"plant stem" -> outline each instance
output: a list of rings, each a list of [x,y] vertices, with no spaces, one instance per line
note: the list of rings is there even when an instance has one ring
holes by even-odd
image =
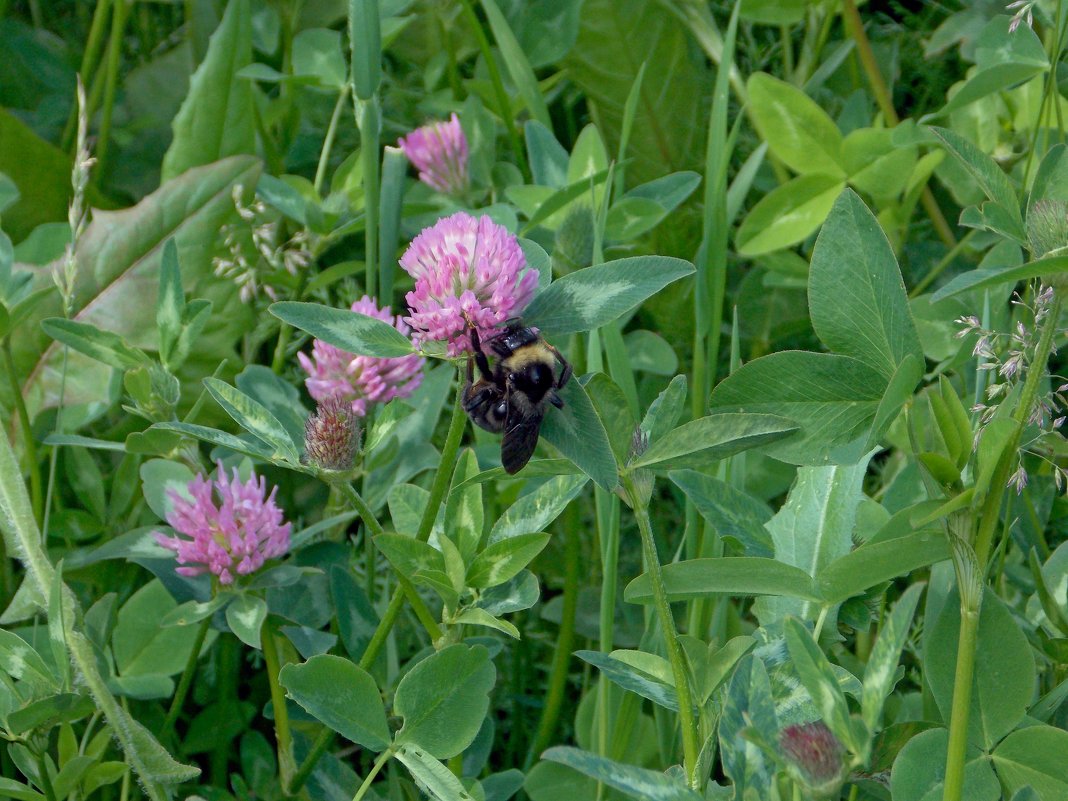
[[[660,567],[646,502],[642,499],[631,475],[627,473],[621,477],[641,535],[643,554],[651,580],[654,603],[661,625],[673,674],[679,709],[678,716],[682,735],[685,774],[689,786],[698,791],[702,782],[696,774],[697,761],[699,754],[698,734],[687,667],[677,633]]]
[[[193,646],[184,669],[167,715],[158,735],[160,739],[164,738],[175,722],[180,712],[190,686],[201,650],[210,626],[212,616],[208,615],[201,621],[197,631]]]
[[[313,183],[316,193],[320,194],[328,165],[341,114],[349,94],[350,85],[346,83],[340,91],[325,135]]]
[[[33,509],[35,518],[39,525],[43,519],[43,498],[42,481],[36,446],[27,409],[18,381],[10,343],[10,337],[5,337],[3,343],[5,366],[15,402],[16,411],[23,436],[23,443],[28,464]]]
[[[332,741],[334,733],[332,729],[324,726],[306,757],[292,778],[288,787],[288,795],[295,796],[300,790],[311,774],[319,760],[325,752]]]
[[[463,11],[474,33],[489,73],[498,107],[497,111],[507,131],[513,152],[520,170],[526,179],[530,180],[530,172],[512,112],[510,103],[501,77],[501,73],[484,30],[475,12],[470,0],[461,0]]]
[[[1040,338],[1028,370],[1021,396],[1012,416],[1019,425],[1007,444],[992,477],[989,491],[978,514],[974,550],[977,589],[965,586],[960,557],[955,554],[954,562],[958,569],[958,583],[961,600],[961,620],[949,733],[943,801],[961,801],[962,797],[967,741],[967,729],[971,699],[983,576],[986,570],[1008,478],[1015,461],[1021,434],[1035,401],[1038,386],[1045,373],[1060,315],[1062,300],[1059,289],[1041,329]]]
[[[415,613],[433,641],[438,640],[443,634],[420,596],[408,578],[398,574],[398,581],[401,589],[407,597]],[[358,513],[366,528],[371,540],[383,533],[383,528],[363,498],[349,482],[343,481],[335,484],[346,497],[354,510]]]
[[[370,788],[371,784],[386,763],[393,755],[393,749],[387,749],[380,754],[376,759],[370,771],[359,788],[354,796],[352,801],[361,801]]]
[[[429,499],[417,532],[417,539],[422,542],[428,541],[440,506],[453,471],[466,420],[466,415],[462,406],[463,386],[462,375],[459,380],[449,427],[438,468],[431,489]],[[391,630],[403,604],[404,592],[402,584],[394,593],[359,663],[362,668],[370,669]]]
[[[983,590],[980,586],[978,594],[966,591],[961,586],[961,618],[949,731],[943,801],[961,801],[963,789],[967,736],[980,610],[976,598],[981,599]]]
[[[295,761],[293,753],[292,740],[284,693],[278,681],[280,666],[277,642],[268,616],[264,621],[261,630],[261,643],[264,655],[273,709],[278,757],[280,783],[282,787],[288,786],[295,772]]]
[[[890,91],[883,78],[854,0],[842,0],[842,15],[844,23],[856,45],[857,54],[877,102],[889,127],[895,127],[900,121],[893,104]],[[937,233],[947,247],[953,249],[958,242],[928,186],[922,192],[921,201]]]

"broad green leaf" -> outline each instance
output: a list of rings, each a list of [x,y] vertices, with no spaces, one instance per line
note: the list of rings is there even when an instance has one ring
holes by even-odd
[[[817,574],[817,584],[828,603],[840,603],[884,582],[951,557],[945,534],[940,531],[919,531],[882,542],[867,543],[836,559]]]
[[[894,801],[942,801],[946,759],[948,747],[948,731],[942,727],[922,732],[909,740],[894,761],[890,779],[891,790]],[[1001,789],[992,767],[990,759],[974,748],[969,748],[967,753],[961,798],[971,801],[1000,801]]]
[[[794,171],[802,174],[819,173],[844,178],[841,134],[834,122],[820,106],[797,87],[764,73],[757,72],[750,76],[747,82],[750,112],[762,139],[768,143],[770,151]]]
[[[719,595],[778,595],[815,601],[820,597],[811,578],[804,570],[773,559],[757,557],[723,557],[695,559],[664,565],[662,572],[669,599],[675,601]],[[642,574],[629,583],[624,592],[624,600],[634,603],[651,603],[653,599],[651,581],[648,574]]]
[[[544,531],[564,510],[571,501],[578,496],[589,480],[585,475],[553,476],[532,492],[521,497],[500,516],[494,524],[489,536],[489,542],[492,543],[519,535]]]
[[[488,708],[488,694],[495,682],[496,672],[485,647],[454,644],[435,653],[415,665],[399,682],[394,701],[394,712],[404,718],[404,725],[394,738],[397,744],[421,748],[439,759],[447,759],[465,750],[479,730]]]
[[[99,329],[92,325],[62,318],[49,318],[41,322],[42,329],[53,339],[108,366],[120,369],[145,367],[151,364],[151,360],[141,351],[128,345],[121,336],[109,331]]]
[[[890,615],[884,618],[876,641],[865,668],[861,701],[862,718],[869,732],[874,734],[878,729],[885,700],[892,692],[901,652],[907,639],[915,610],[925,585],[921,583],[912,585],[899,599]]]
[[[625,105],[640,69],[646,66],[627,153],[634,158],[627,168],[627,178],[638,184],[681,169],[695,169],[701,162],[703,120],[706,112],[702,103],[694,101],[711,85],[711,77],[702,55],[693,48],[687,25],[654,0],[586,0],[581,4],[579,38],[563,63],[567,75],[583,93],[611,152],[617,153],[623,125]]]
[[[269,462],[274,460],[275,454],[274,450],[261,444],[259,440],[254,438],[243,439],[219,430],[199,425],[177,422],[155,423],[148,431],[170,431],[197,439],[241,453],[263,461]],[[294,465],[290,462],[289,467],[293,469]]]
[[[863,496],[862,487],[870,455],[851,466],[803,467],[798,470],[797,477],[786,501],[767,525],[772,537],[776,560],[799,569],[812,578],[814,585],[821,572],[836,560],[850,553],[858,506]],[[794,615],[814,622],[819,613],[819,605],[791,599],[768,598],[757,601],[754,608],[763,626],[780,621],[788,615]]]
[[[759,746],[743,734],[751,730],[766,743],[773,744],[778,740],[779,726],[767,671],[762,660],[750,654],[740,661],[729,686],[718,731],[723,772],[732,779],[737,796],[741,798],[768,799],[771,776],[775,768]]]
[[[760,414],[725,414],[712,414],[689,422],[669,432],[655,442],[628,466],[632,469],[645,467],[663,471],[692,467],[700,467],[751,448],[767,444],[788,436],[797,430],[797,426],[782,417]]]
[[[172,508],[171,491],[189,499],[188,486],[195,476],[186,465],[178,462],[164,459],[151,459],[142,464],[139,472],[142,482],[142,490],[149,508],[162,520],[166,520]]]
[[[301,446],[304,440],[305,426],[309,411],[304,407],[299,391],[291,384],[264,365],[249,364],[236,376],[234,383],[240,390],[267,408],[283,426],[294,444]],[[376,425],[393,410],[411,409],[400,404],[388,404],[376,417]]]
[[[1042,725],[1025,727],[1011,733],[994,750],[992,759],[1000,779],[1010,793],[1014,793],[1029,785],[1041,801],[1057,801],[1068,797],[1068,776],[1063,768],[1068,762],[1068,732],[1051,726]]]
[[[119,611],[112,639],[112,648],[118,673],[122,676],[172,676],[182,671],[191,652],[196,638],[194,627],[173,627],[163,628],[158,623],[178,606],[158,579],[153,580],[134,593]]]
[[[46,801],[46,797],[42,794],[35,791],[29,785],[4,777],[0,777],[0,796],[12,799],[15,801]]]
[[[691,470],[681,470],[669,473],[669,477],[686,495],[702,516],[715,530],[719,536],[733,538],[743,545],[747,556],[773,557],[772,538],[764,525],[773,517],[767,506],[743,491],[725,482],[711,476]]]
[[[444,511],[445,535],[455,543],[465,563],[469,563],[476,551],[483,534],[484,522],[484,510],[481,484],[476,482],[466,483],[466,479],[474,477],[479,471],[478,462],[473,450],[465,449],[460,455],[458,461],[453,470],[452,480],[454,488],[448,495]]]
[[[803,241],[822,224],[845,186],[844,181],[838,176],[814,173],[796,177],[766,194],[753,207],[739,226],[735,239],[739,253],[746,256],[756,256],[785,248]]]
[[[687,380],[685,375],[677,375],[650,405],[640,425],[641,430],[649,436],[650,442],[655,442],[670,431],[675,428],[685,406],[687,390]]]
[[[480,607],[469,607],[453,620],[453,624],[474,625],[483,626],[497,630],[517,640],[522,638],[518,628],[513,624],[505,620],[496,617],[485,609]]]
[[[164,183],[191,168],[211,163],[230,156],[255,152],[255,127],[252,86],[250,82],[238,77],[237,72],[252,62],[252,20],[249,0],[235,0],[227,4],[223,18],[210,40],[207,52],[191,78],[189,91],[172,123],[174,138],[163,159],[162,178]]]
[[[346,309],[334,308],[315,303],[286,301],[270,305],[269,311],[281,320],[349,353],[383,358],[407,356],[415,351],[411,341],[390,324],[381,320]]]
[[[874,367],[890,379],[906,356],[913,355],[922,363],[923,354],[908,305],[904,286],[893,251],[879,223],[856,193],[847,189],[838,198],[818,237],[813,251],[809,276],[809,308],[813,327],[824,344],[834,352],[854,357]]]
[[[883,128],[861,128],[850,133],[843,142],[843,156],[849,184],[858,191],[880,200],[891,200],[905,190],[917,160],[917,149],[915,145],[894,146],[891,130]]]
[[[983,597],[980,615],[969,721],[969,741],[979,747],[990,748],[1021,722],[1032,699],[1035,663],[1031,648],[1009,610],[996,594],[988,590]],[[926,642],[924,657],[924,674],[944,719],[949,720],[955,681],[955,670],[960,621],[960,605],[958,593],[954,588],[948,596]]]
[[[957,276],[936,291],[932,296],[932,301],[937,301],[973,290],[978,290],[1005,284],[1013,284],[1035,278],[1060,275],[1068,271],[1068,256],[1051,256],[1013,267],[976,269],[965,272]]]
[[[157,347],[154,303],[144,301],[155,296],[163,245],[173,237],[181,257],[184,281],[191,287],[210,273],[213,244],[220,228],[235,215],[231,191],[233,184],[254,184],[260,169],[259,162],[250,157],[235,157],[193,170],[166,184],[131,208],[120,211],[95,211],[91,222],[79,239],[77,276],[74,301],[74,320],[116,333],[132,346],[148,350]],[[38,326],[38,320],[62,314],[58,293],[52,293],[36,308],[24,327],[25,334],[12,340],[18,374],[22,377],[22,390],[31,418],[40,410],[57,404],[62,351]],[[65,406],[108,400],[112,369],[75,353],[69,359],[64,396]],[[213,371],[228,343],[226,331],[237,327],[243,329],[246,311],[234,309],[216,332],[219,344],[197,355],[212,363],[199,375]],[[216,281],[211,291],[221,298],[236,298],[236,288]],[[7,382],[0,382],[0,400],[10,408],[11,394]],[[37,282],[51,286],[52,278],[43,271]]]
[[[202,602],[191,600],[177,606],[159,620],[158,625],[162,628],[177,626],[189,626],[208,617],[231,600],[232,596],[221,593],[214,596],[210,601]]]
[[[0,669],[13,679],[24,682],[41,689],[58,689],[57,678],[35,649],[19,636],[5,629],[0,629]]]
[[[575,652],[575,656],[598,668],[605,677],[625,690],[652,701],[662,707],[674,712],[678,712],[678,700],[675,688],[658,677],[649,674],[612,655],[597,651],[581,650]]]
[[[251,648],[260,649],[261,645],[261,630],[268,612],[267,603],[260,597],[247,593],[241,595],[226,607],[225,615],[227,623],[231,631],[243,642]]]
[[[675,377],[678,367],[678,358],[673,347],[660,335],[651,331],[640,329],[626,333],[624,337],[627,358],[632,369],[669,377]]]
[[[1029,25],[1021,25],[1015,31],[1009,32],[1010,16],[1001,15],[994,18],[985,26],[975,42],[975,58],[978,68],[951,97],[944,107],[935,116],[941,117],[991,94],[1020,84],[1048,69],[1049,63],[1042,43]]]
[[[939,138],[947,149],[979,184],[988,198],[1008,213],[1013,234],[1022,241],[1026,239],[1015,189],[1009,177],[996,162],[968,139],[955,131],[933,126],[930,130]]]
[[[293,441],[285,428],[266,407],[234,387],[216,378],[210,377],[203,380],[206,389],[227,414],[247,431],[275,449],[273,458],[285,460],[293,464],[299,463],[300,459]]]
[[[607,490],[613,489],[618,482],[617,466],[604,425],[593,406],[585,390],[579,381],[571,380],[559,393],[565,404],[563,409],[549,408],[542,424],[541,436],[598,485]],[[560,470],[553,468],[552,474],[559,474]]]
[[[592,330],[614,321],[673,282],[694,273],[694,265],[680,259],[658,256],[639,256],[620,259],[573,272],[557,280],[537,295],[524,314],[524,321],[549,337]]]
[[[474,801],[474,797],[465,790],[459,778],[424,749],[415,744],[406,744],[397,750],[395,758],[406,767],[421,787],[425,788],[433,801]]]
[[[849,713],[849,707],[836,675],[827,659],[805,625],[793,617],[786,617],[784,625],[785,637],[792,663],[802,683],[811,696],[824,722],[841,742],[854,753],[859,752],[863,746],[854,734]]]
[[[93,701],[88,695],[69,693],[59,693],[32,702],[7,716],[7,729],[17,736],[26,734],[37,728],[47,731],[65,722],[73,722],[89,716],[97,709]]]
[[[405,535],[385,533],[374,538],[375,545],[386,557],[399,573],[411,579],[420,571],[430,570],[443,572],[446,568],[442,553],[427,543]]]
[[[550,128],[535,120],[527,120],[524,126],[524,131],[528,160],[531,169],[534,184],[558,188],[565,186],[567,181],[568,153],[555,137]]]
[[[310,714],[348,739],[373,751],[381,751],[389,745],[391,737],[380,692],[371,675],[351,661],[339,656],[325,654],[313,657],[303,664],[287,664],[279,671],[279,681],[289,696]]]
[[[801,351],[783,351],[748,362],[723,380],[712,392],[710,403],[713,413],[728,412],[760,413],[784,417],[800,426],[800,431],[788,438],[767,447],[766,452],[776,458],[796,464],[854,463],[860,459],[887,384],[885,377],[871,366],[851,357]]]
[[[319,85],[339,90],[345,87],[348,75],[341,47],[341,35],[339,31],[320,28],[311,28],[299,31],[294,38],[292,45],[293,75],[314,77]]]
[[[520,534],[494,542],[477,555],[468,569],[466,578],[467,586],[483,589],[503,584],[519,573],[524,568],[540,553],[549,542],[550,536],[544,533]]]
[[[542,759],[566,765],[638,801],[700,801],[701,796],[685,784],[681,778],[619,762],[577,748],[566,746],[555,746],[543,752]]]
[[[71,158],[58,147],[40,136],[12,109],[8,100],[8,108],[0,109],[0,169],[10,181],[7,185],[7,196],[10,200],[11,184],[16,186],[19,199],[3,212],[4,231],[15,241],[21,241],[40,225],[66,219],[71,192],[70,179],[72,169]],[[91,190],[89,196],[91,204],[96,205]],[[12,53],[8,64],[16,58]]]

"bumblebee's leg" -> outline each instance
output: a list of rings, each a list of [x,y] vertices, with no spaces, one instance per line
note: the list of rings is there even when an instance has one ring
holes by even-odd
[[[564,402],[555,391],[550,391],[549,396],[550,401],[556,408],[561,409],[565,406]]]
[[[491,369],[487,358],[482,350],[480,338],[476,329],[472,326],[469,333],[474,354],[474,359],[479,369],[482,378],[488,381],[493,381],[493,373]]]
[[[562,355],[557,348],[547,343],[546,346],[562,366],[561,372],[555,383],[555,388],[561,388],[566,385],[573,375],[573,367]]]

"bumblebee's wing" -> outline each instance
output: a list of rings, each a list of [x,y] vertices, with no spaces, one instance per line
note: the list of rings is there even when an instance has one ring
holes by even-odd
[[[510,404],[509,412],[501,447],[502,464],[507,474],[515,474],[525,466],[533,454],[538,441],[540,426],[545,413],[543,409],[530,406],[520,411]]]

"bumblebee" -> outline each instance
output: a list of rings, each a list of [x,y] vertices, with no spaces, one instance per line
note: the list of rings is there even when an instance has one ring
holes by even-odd
[[[502,433],[501,458],[505,471],[514,475],[526,465],[536,448],[541,424],[549,403],[561,409],[564,402],[557,393],[571,378],[572,368],[556,348],[548,343],[533,329],[515,319],[507,323],[505,328],[482,342],[475,328],[471,327],[470,334],[473,353],[467,361],[467,380],[462,399],[463,407],[473,422],[485,430],[495,433]],[[482,345],[490,350],[495,359],[492,367]],[[479,373],[477,380],[473,372],[476,365]]]

